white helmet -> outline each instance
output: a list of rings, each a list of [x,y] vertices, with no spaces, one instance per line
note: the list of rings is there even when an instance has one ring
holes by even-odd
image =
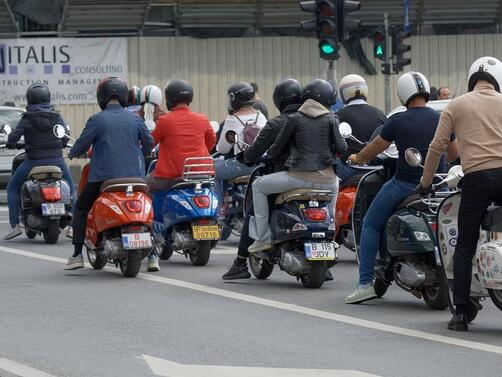
[[[158,86],[154,85],[147,85],[141,90],[141,94],[140,99],[141,104],[146,103],[152,103],[160,107],[162,103],[162,99],[163,97],[161,89]]]
[[[430,86],[428,81],[426,77],[422,74],[418,72],[407,72],[402,75],[399,79],[397,85],[397,93],[402,105],[408,107],[409,102],[413,99],[418,96],[423,96],[428,102],[430,98]]]
[[[472,91],[475,85],[478,80],[485,80],[489,82],[494,85],[495,89],[499,92],[501,92],[500,87],[502,83],[502,62],[496,58],[487,56],[478,59],[472,64],[469,71],[468,86],[468,91]]]
[[[344,77],[341,81],[339,87],[339,91],[342,100],[345,105],[352,100],[358,98],[367,99],[368,91],[368,87],[366,82],[364,78],[359,75],[355,74],[351,74]]]

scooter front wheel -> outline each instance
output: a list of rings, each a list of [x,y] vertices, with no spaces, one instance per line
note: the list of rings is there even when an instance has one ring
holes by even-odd
[[[107,263],[107,259],[101,255],[97,253],[96,252],[96,251],[86,247],[88,260],[90,265],[96,270],[100,270],[104,268]]]
[[[173,251],[171,247],[167,243],[163,245],[162,250],[159,256],[160,259],[163,260],[168,260],[172,257],[173,253]]]
[[[497,308],[502,311],[502,290],[500,290],[488,289],[488,292],[492,301]]]
[[[189,253],[190,260],[193,266],[204,266],[208,263],[210,256],[212,241],[197,241],[197,249]]]
[[[136,277],[139,272],[141,267],[142,257],[142,250],[129,250],[128,253],[127,259],[121,260],[119,263],[121,271],[124,277]]]
[[[430,287],[425,287],[422,292],[424,301],[430,309],[437,310],[442,310],[446,309],[449,305],[448,300],[448,289],[444,279],[440,279],[437,283]]]
[[[249,255],[249,263],[252,274],[258,279],[263,280],[268,278],[272,273],[275,266],[266,260],[258,258],[253,255]]]
[[[304,288],[320,288],[323,284],[326,278],[327,265],[326,261],[316,261],[311,263],[311,269],[309,273],[300,276],[301,281]]]

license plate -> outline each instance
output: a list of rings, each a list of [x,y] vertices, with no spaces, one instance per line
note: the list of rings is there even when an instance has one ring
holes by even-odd
[[[63,203],[42,203],[41,210],[42,208],[42,214],[43,216],[64,215],[65,213],[65,204]]]
[[[334,243],[330,242],[326,242],[322,243],[304,243],[304,247],[306,258],[309,260],[334,260],[337,258],[336,251]]]
[[[127,233],[122,235],[122,242],[124,249],[146,249],[152,247],[152,242],[150,233]]]
[[[218,225],[200,226],[193,225],[192,228],[193,238],[196,240],[218,240],[220,237],[219,229]]]

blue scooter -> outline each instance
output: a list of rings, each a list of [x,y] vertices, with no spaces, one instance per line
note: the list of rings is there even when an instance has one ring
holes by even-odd
[[[212,157],[198,157],[185,159],[183,176],[175,181],[169,190],[155,192],[153,197],[154,217],[154,245],[161,260],[168,260],[175,251],[190,258],[192,265],[197,266],[203,266],[208,263],[211,249],[215,246],[220,237],[219,227],[217,223],[217,215],[218,201],[214,193],[214,163]],[[150,164],[149,172],[153,171],[156,161]]]

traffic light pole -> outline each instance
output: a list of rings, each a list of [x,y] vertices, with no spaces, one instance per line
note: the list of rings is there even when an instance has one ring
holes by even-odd
[[[391,110],[391,90],[390,71],[384,75],[385,81],[385,111],[387,115]],[[389,26],[388,13],[384,13],[384,22],[385,32],[386,44],[388,47],[391,46],[391,40],[389,30]],[[384,63],[388,67],[392,67],[390,58],[389,48],[385,48],[385,59]]]
[[[334,60],[330,60],[329,62],[328,60],[328,65],[326,71],[326,79],[333,87],[336,91],[336,83],[337,85],[336,78],[336,69],[335,62]]]

